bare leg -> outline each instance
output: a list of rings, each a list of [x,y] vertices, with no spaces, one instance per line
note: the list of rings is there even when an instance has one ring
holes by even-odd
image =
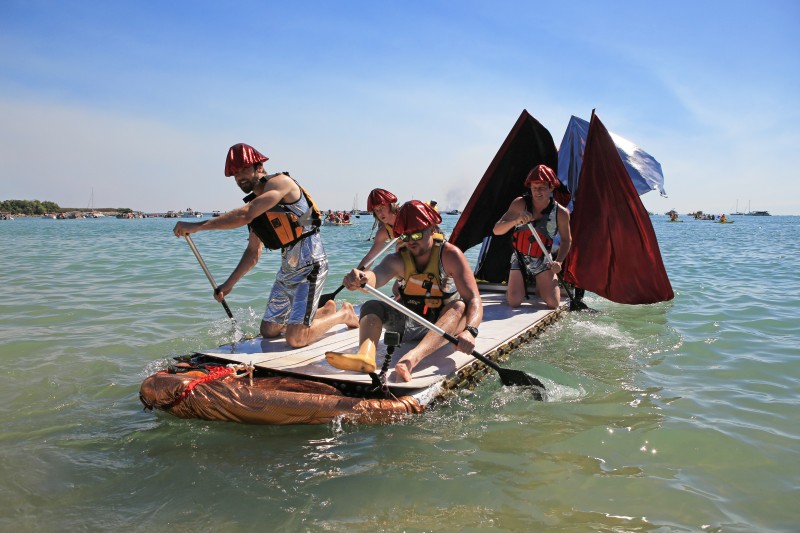
[[[286,325],[273,323],[266,321],[262,321],[260,327],[260,333],[263,338],[272,338],[277,337],[286,332]],[[326,317],[336,312],[335,301],[329,301],[317,310],[317,313],[314,320]]]
[[[265,321],[262,321],[260,327],[260,333],[262,337],[267,338],[272,338],[277,337],[286,330],[286,326],[284,325],[274,323]]]
[[[315,320],[318,318],[322,318],[336,312],[336,304],[334,300],[330,300],[323,305],[324,306],[319,307],[315,316]]]
[[[508,305],[513,308],[519,307],[525,298],[525,285],[523,276],[521,270],[510,270],[506,297]]]
[[[536,275],[536,285],[538,294],[549,308],[554,309],[560,305],[560,292],[557,277],[553,271],[549,269]]]
[[[430,331],[423,338],[418,345],[405,354],[395,366],[395,371],[398,379],[407,382],[412,379],[411,372],[421,360],[448,343],[447,339],[441,337],[438,333]],[[463,329],[465,322],[464,316],[465,304],[461,301],[455,301],[446,305],[444,310],[435,324],[449,334],[455,335]]]
[[[317,314],[309,327],[303,324],[291,324],[287,326],[286,333],[286,341],[289,346],[293,348],[301,348],[319,340],[326,332],[336,325],[343,324],[350,328],[358,327],[358,318],[354,311],[353,305],[346,301],[338,311],[332,311],[335,307],[335,302],[331,301],[318,310]],[[328,304],[333,304],[333,308]]]
[[[359,344],[363,343],[366,340],[371,340],[376,344],[378,343],[382,329],[383,323],[377,315],[372,314],[368,314],[361,319],[359,323]]]

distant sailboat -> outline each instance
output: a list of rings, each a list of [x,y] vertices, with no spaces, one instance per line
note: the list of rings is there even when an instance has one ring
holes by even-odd
[[[356,194],[354,198],[354,200],[352,208],[350,212],[350,214],[355,216],[356,218],[360,218],[360,214],[362,214],[358,207],[358,194]]]
[[[731,213],[731,215],[736,215],[741,216],[746,214],[742,212],[739,212],[738,207],[738,198],[736,201],[736,207],[735,212]]]
[[[88,207],[88,213],[86,214],[86,218],[101,218],[106,216],[99,211],[95,211],[94,207],[94,203],[93,188],[92,188],[89,202]]]
[[[750,201],[748,201],[748,212],[745,214],[748,216],[771,216],[769,212],[767,211],[752,211],[750,207]]]

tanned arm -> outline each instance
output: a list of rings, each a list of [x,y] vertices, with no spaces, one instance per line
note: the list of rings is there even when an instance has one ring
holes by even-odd
[[[447,242],[444,246],[442,260],[446,273],[452,277],[459,293],[466,307],[464,314],[465,322],[464,326],[478,327],[482,323],[483,311],[482,302],[477,283],[464,254],[457,247]],[[459,339],[458,350],[470,354],[474,349],[475,338],[467,330],[463,329],[455,336]]]
[[[260,258],[263,248],[261,240],[251,231],[248,240],[248,244],[237,266],[224,283],[218,286],[218,290],[214,294],[215,299],[221,301],[226,295],[230,293],[237,282],[256,265]]]
[[[234,229],[247,225],[255,218],[278,204],[281,200],[292,192],[295,184],[287,175],[278,175],[268,181],[263,192],[251,202],[239,208],[230,211],[219,216],[198,223],[178,222],[173,231],[177,238],[200,231]]]
[[[376,257],[378,253],[385,245],[385,244],[390,238],[387,230],[382,223],[374,238],[372,246],[368,252],[359,263],[359,269],[361,269]]]
[[[508,210],[494,226],[493,231],[493,235],[502,235],[512,230],[515,226],[525,224],[533,220],[533,214],[526,210],[525,202],[522,197],[517,197],[511,204]]]
[[[570,215],[567,209],[559,205],[557,215],[558,229],[561,240],[556,260],[560,265],[564,261],[571,247]]]
[[[345,276],[342,284],[349,290],[358,290],[362,288],[365,283],[377,288],[382,286],[389,282],[390,280],[403,274],[403,261],[398,253],[394,253],[387,256],[371,271],[365,271],[354,269]]]

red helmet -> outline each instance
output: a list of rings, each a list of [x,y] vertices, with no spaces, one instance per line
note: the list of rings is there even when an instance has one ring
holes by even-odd
[[[423,230],[442,222],[440,214],[429,205],[418,200],[412,200],[403,204],[398,211],[396,220],[393,229],[395,235],[400,235]]]
[[[258,163],[262,163],[268,160],[268,158],[249,145],[242,143],[231,146],[228,152],[225,165],[225,176],[233,176],[242,170]]]
[[[368,197],[367,206],[367,210],[371,212],[382,205],[390,205],[393,203],[397,202],[397,197],[392,193],[384,189],[376,188],[371,191]]]
[[[533,168],[528,174],[524,183],[524,187],[529,187],[532,182],[541,181],[543,182],[551,188],[555,189],[559,187],[560,182],[551,168],[543,164],[540,164]]]

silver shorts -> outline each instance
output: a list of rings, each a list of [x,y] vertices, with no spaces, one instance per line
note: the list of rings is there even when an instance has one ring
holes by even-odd
[[[320,237],[316,235],[311,238],[302,240],[300,244],[306,244],[303,250],[297,245],[291,249],[284,251],[282,263],[271,291],[263,319],[267,322],[284,325],[301,324],[309,326],[313,321],[328,273],[328,263],[322,246],[312,242]],[[301,264],[296,267],[291,266],[299,260]]]

